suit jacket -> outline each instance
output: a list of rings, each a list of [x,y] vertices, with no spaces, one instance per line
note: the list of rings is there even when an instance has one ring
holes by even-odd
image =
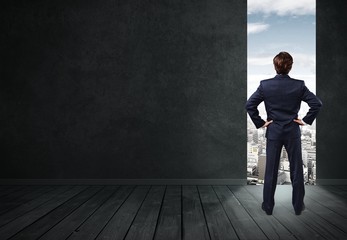
[[[273,78],[261,81],[258,88],[247,101],[246,106],[247,111],[253,122],[257,128],[262,127],[266,122],[259,116],[259,112],[257,108],[260,103],[264,101],[267,114],[267,121],[274,120],[267,128],[266,135],[267,139],[287,139],[296,138],[301,136],[299,125],[295,122],[293,120],[297,118],[302,101],[306,102],[310,108],[306,115],[302,120],[306,123],[311,125],[316,117],[319,111],[322,106],[322,102],[311,92],[308,89],[305,85],[304,81],[291,78],[287,75],[278,74]]]

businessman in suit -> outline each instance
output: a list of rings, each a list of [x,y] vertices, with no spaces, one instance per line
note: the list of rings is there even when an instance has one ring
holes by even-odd
[[[301,146],[301,136],[300,125],[312,124],[322,106],[322,102],[306,87],[304,81],[291,78],[288,74],[292,68],[293,60],[292,56],[286,52],[281,52],[274,57],[273,62],[277,75],[273,78],[261,81],[257,90],[251,95],[246,104],[247,111],[253,122],[257,128],[266,128],[266,164],[264,184],[262,209],[269,215],[271,215],[275,204],[274,197],[277,181],[279,162],[283,145],[288,153],[290,165],[290,176],[292,184],[292,203],[296,215],[300,215],[305,208],[304,201],[305,190],[304,187],[303,168]],[[310,108],[305,117],[301,119],[298,118],[298,112],[302,101],[306,102]],[[258,106],[263,100],[264,102],[267,114],[267,119],[263,120],[259,115]]]

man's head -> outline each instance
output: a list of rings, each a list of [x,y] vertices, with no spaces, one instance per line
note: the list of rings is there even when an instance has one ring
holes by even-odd
[[[288,74],[292,68],[293,60],[292,56],[289,53],[285,52],[281,52],[275,56],[273,60],[273,63],[277,74]]]

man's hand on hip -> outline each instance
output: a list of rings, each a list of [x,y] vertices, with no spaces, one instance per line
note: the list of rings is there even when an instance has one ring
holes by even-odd
[[[270,121],[266,121],[264,125],[261,127],[264,128],[268,127],[268,125],[269,125],[274,121],[272,120]]]
[[[300,119],[294,119],[293,121],[300,125],[302,125],[302,126],[306,124]]]

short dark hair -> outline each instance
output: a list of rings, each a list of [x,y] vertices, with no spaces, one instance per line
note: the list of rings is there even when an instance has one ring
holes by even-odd
[[[292,56],[287,52],[281,52],[275,56],[273,60],[273,63],[277,74],[288,74],[292,68],[293,60]]]

